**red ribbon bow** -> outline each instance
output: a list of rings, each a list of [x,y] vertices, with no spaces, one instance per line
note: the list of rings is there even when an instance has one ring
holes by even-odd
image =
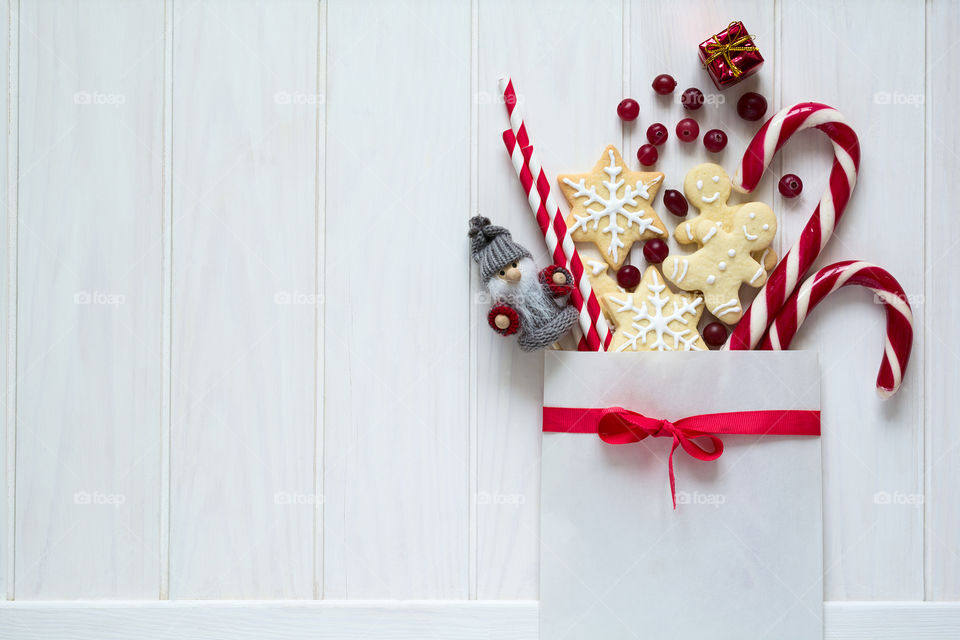
[[[668,461],[670,484],[674,510],[676,506],[675,478],[673,462],[673,454],[679,446],[692,457],[705,462],[719,458],[723,451],[723,443],[715,434],[776,435],[820,435],[820,412],[803,410],[770,411],[766,410],[706,414],[688,417],[672,422],[668,420],[650,418],[636,412],[619,407],[601,409],[583,408],[543,407],[543,432],[596,433],[605,443],[617,445],[637,443],[648,437],[670,437],[673,441]],[[711,451],[694,441],[699,438],[710,439]]]
[[[720,438],[705,432],[685,426],[696,422],[697,417],[686,418],[674,423],[667,420],[653,419],[632,411],[617,407],[606,410],[597,425],[597,432],[601,440],[609,444],[629,444],[639,442],[648,437],[671,437],[673,442],[668,459],[669,477],[674,510],[676,506],[675,478],[673,456],[679,446],[692,457],[704,461],[711,461],[719,458],[723,451],[723,444]],[[697,438],[708,438],[712,445],[712,450],[708,450],[693,441]]]

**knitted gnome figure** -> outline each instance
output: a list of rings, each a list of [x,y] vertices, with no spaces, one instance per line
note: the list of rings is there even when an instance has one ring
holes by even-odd
[[[517,333],[519,347],[524,351],[533,351],[550,346],[578,322],[578,312],[564,300],[561,307],[556,302],[566,297],[573,289],[573,278],[566,269],[552,265],[538,272],[530,252],[512,240],[510,232],[505,228],[493,225],[485,216],[475,216],[470,221],[471,250],[473,259],[479,265],[481,279],[492,298],[493,306],[488,316],[488,322],[493,329],[505,336]]]

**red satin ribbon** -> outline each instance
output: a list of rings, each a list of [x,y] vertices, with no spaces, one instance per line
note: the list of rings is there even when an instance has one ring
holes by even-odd
[[[669,476],[674,509],[676,508],[675,482],[673,455],[679,446],[691,456],[700,460],[709,461],[717,459],[723,453],[723,443],[715,434],[766,435],[793,435],[820,436],[820,412],[803,410],[745,411],[697,415],[674,421],[650,418],[636,412],[619,407],[599,409],[544,407],[543,412],[543,432],[595,433],[606,443],[615,445],[636,443],[648,437],[670,437],[673,441],[668,460]],[[696,442],[699,437],[710,441],[711,449],[707,449]]]

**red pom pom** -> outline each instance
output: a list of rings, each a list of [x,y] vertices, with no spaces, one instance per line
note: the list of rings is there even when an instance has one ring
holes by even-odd
[[[519,330],[520,322],[518,313],[512,307],[505,305],[497,305],[492,308],[488,315],[488,322],[492,329],[505,336],[514,334]],[[501,328],[496,325],[496,319],[498,315],[503,315],[507,316],[510,322],[506,328]]]
[[[556,297],[567,295],[573,291],[573,278],[569,271],[556,265],[550,265],[541,270],[539,277],[541,284],[547,286],[551,294]],[[559,284],[554,281],[554,275],[561,272],[565,277],[565,283]]]

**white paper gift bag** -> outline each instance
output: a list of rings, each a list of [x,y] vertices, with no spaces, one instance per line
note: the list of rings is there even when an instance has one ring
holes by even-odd
[[[822,558],[821,479],[819,367],[816,352],[737,352],[593,353],[548,351],[545,355],[541,549],[541,637],[545,640],[588,640],[702,638],[822,638]],[[696,433],[719,433],[724,453],[712,461],[690,457]],[[674,455],[677,509],[672,503],[668,462],[675,435],[679,445]],[[609,432],[625,425],[619,445],[603,441],[597,431]],[[728,435],[752,426],[753,415],[761,418],[760,435]],[[780,428],[798,415],[805,426]],[[769,435],[781,431],[808,435]]]

